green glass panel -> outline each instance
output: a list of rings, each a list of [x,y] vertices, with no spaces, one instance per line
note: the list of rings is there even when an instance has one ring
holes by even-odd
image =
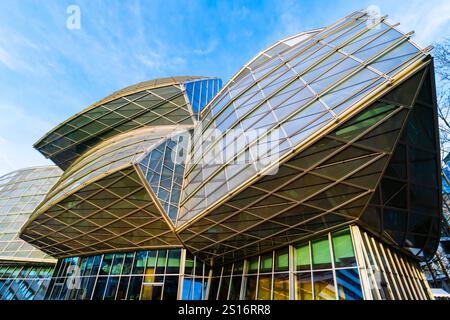
[[[168,267],[179,267],[180,265],[180,250],[170,250],[169,252],[168,263]]]
[[[155,267],[156,257],[156,251],[149,251],[147,256],[146,263],[146,267],[149,268],[153,268]]]
[[[111,267],[112,260],[114,255],[112,254],[108,254],[104,255],[100,271],[100,275],[108,275],[110,271]]]
[[[275,255],[275,272],[284,271],[288,270],[289,268],[289,258],[288,249],[284,249],[284,250],[277,251]]]
[[[334,254],[335,264],[336,267],[341,267],[354,266],[356,265],[356,261],[354,253],[350,231],[351,230],[348,229],[335,233],[332,237]]]
[[[163,250],[160,250],[158,253],[157,267],[163,267],[165,266],[167,251]]]
[[[139,251],[141,252],[137,252],[136,255],[132,272],[134,274],[142,274],[144,270],[145,261],[143,260],[146,258],[147,252],[145,251]]]
[[[337,130],[329,135],[339,137],[348,140],[350,140],[362,132],[367,128],[373,125],[380,120],[386,116],[386,113],[390,111],[397,106],[383,103],[376,103],[371,107],[357,116],[342,127]]]
[[[122,269],[123,262],[125,254],[116,254],[114,258],[114,259],[111,271],[111,275],[118,275],[121,273]]]
[[[194,258],[191,254],[187,253],[186,252],[185,269],[185,274],[192,274],[194,265]]]
[[[315,269],[320,269],[331,268],[331,258],[328,238],[322,238],[324,239],[317,240],[312,242],[312,247],[313,267]]]
[[[273,257],[272,253],[261,257],[260,273],[268,272],[272,272]]]
[[[311,262],[310,259],[309,244],[307,244],[302,246],[295,249],[295,253],[296,269],[297,271],[302,270],[310,270],[311,266],[310,267]]]
[[[258,269],[258,257],[255,257],[249,260],[249,266],[248,273],[256,273],[256,272]]]

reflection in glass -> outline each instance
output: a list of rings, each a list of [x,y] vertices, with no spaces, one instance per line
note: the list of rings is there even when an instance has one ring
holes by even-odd
[[[311,273],[309,272],[303,272],[301,273],[297,273],[296,276],[296,300],[313,300],[312,282],[311,277]]]
[[[255,300],[256,292],[257,276],[255,275],[251,276],[247,276],[246,279],[245,299],[246,300]]]
[[[315,300],[336,300],[336,291],[334,283],[333,275],[333,271],[322,271],[313,273],[314,285],[314,296]]]
[[[359,300],[363,299],[363,297],[360,280],[359,278],[358,269],[354,268],[355,269],[346,269],[336,270],[336,279],[338,291],[338,295],[340,300]]]
[[[289,300],[289,274],[287,273],[276,273],[274,274],[273,295],[273,299],[276,300]]]
[[[270,273],[269,275],[265,274],[261,275],[260,273],[258,283],[258,295],[257,299],[260,300],[270,300],[271,298],[272,280],[272,276]]]

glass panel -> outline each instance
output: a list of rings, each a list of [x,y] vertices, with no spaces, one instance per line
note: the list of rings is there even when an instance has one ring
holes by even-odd
[[[107,282],[108,277],[106,276],[100,276],[97,278],[97,282],[95,288],[94,293],[92,297],[92,300],[102,300]]]
[[[249,264],[248,273],[256,273],[258,269],[259,260],[258,257],[254,257],[249,260]]]
[[[296,269],[297,271],[304,270],[310,270],[311,268],[309,244],[307,244],[300,247],[295,248],[295,253]]]
[[[333,271],[325,271],[323,272],[314,272],[313,276],[314,278],[314,294],[315,300],[336,300],[336,291],[334,283],[333,275]]]
[[[222,282],[221,280],[219,295],[218,299],[221,300],[227,300],[230,281],[230,277],[222,277]]]
[[[272,277],[272,275],[271,274],[269,275],[259,275],[258,288],[258,300],[270,300],[271,298]]]
[[[147,253],[146,251],[139,251],[141,252],[137,252],[135,258],[133,267],[132,274],[143,274],[144,270],[145,260]]]
[[[138,300],[140,295],[142,280],[142,276],[133,276],[130,278],[130,282],[128,291],[128,295],[127,299],[132,300]]]
[[[331,263],[331,259],[329,243],[328,238],[322,238],[324,239],[317,240],[312,242],[312,246],[313,268],[316,269],[326,269],[331,268],[332,264]]]
[[[311,273],[307,272],[306,273],[302,272],[303,273],[297,273],[296,276],[296,300],[313,300],[312,282],[311,277]]]
[[[167,251],[165,250],[159,250],[158,252],[158,256],[155,273],[158,274],[164,274],[165,272],[166,259],[167,255]]]
[[[246,289],[244,299],[247,300],[255,300],[256,291],[257,277],[256,275],[252,276],[247,276],[246,279]]]
[[[289,259],[288,248],[285,249],[281,250],[280,250],[275,253],[275,272],[283,271],[287,271],[289,268]]]
[[[115,298],[116,292],[118,287],[119,277],[109,277],[108,283],[107,286],[105,293],[104,299],[107,300],[115,300]]]
[[[103,256],[102,264],[100,270],[99,275],[108,275],[110,271],[112,262],[114,255],[112,254],[107,254]]]
[[[333,234],[332,237],[335,263],[335,267],[343,267],[356,266],[356,260],[355,255],[353,250],[353,246],[350,231],[351,230],[347,229]]]
[[[165,284],[164,285],[164,292],[163,299],[166,300],[176,300],[177,296],[179,277],[177,276],[166,276],[164,280]]]
[[[289,300],[289,274],[287,273],[284,273],[280,274],[274,274],[274,283],[273,288],[274,286],[273,299],[276,300]]]
[[[240,298],[240,291],[242,279],[242,276],[233,276],[231,279],[230,290],[228,300],[239,300]]]
[[[358,272],[358,269],[348,269],[336,270],[336,279],[338,291],[338,295],[340,300],[362,300],[363,297],[360,280]]]
[[[117,292],[116,300],[122,300],[126,299],[126,294],[130,278],[130,277],[127,276],[123,277],[123,275],[120,279]]]
[[[181,250],[169,250],[168,257],[168,259],[166,273],[171,274],[175,273],[179,273],[180,261]]]
[[[272,272],[273,256],[273,254],[271,253],[267,255],[261,257],[260,268],[260,273],[263,273]]]
[[[143,284],[143,286],[140,300],[161,300],[162,290],[162,285],[147,284]]]
[[[123,263],[125,256],[125,254],[116,254],[114,258],[114,259],[111,270],[111,275],[120,275],[122,270]]]

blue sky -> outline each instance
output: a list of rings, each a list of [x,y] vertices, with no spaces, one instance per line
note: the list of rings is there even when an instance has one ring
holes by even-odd
[[[302,31],[327,25],[354,11],[376,5],[393,20],[401,23],[401,28],[405,31],[416,30],[416,42],[426,46],[450,34],[450,4],[449,0],[369,1],[319,1],[268,0],[264,1],[223,1],[129,0],[81,1],[49,0],[43,1],[19,0],[1,0],[0,8],[0,175],[22,167],[51,163],[31,147],[43,134],[68,117],[116,90],[128,85],[153,78],[180,75],[195,75],[220,76],[225,82],[244,64],[261,50],[279,39]],[[67,9],[69,5],[78,5],[81,11],[81,29],[71,31],[66,27]]]

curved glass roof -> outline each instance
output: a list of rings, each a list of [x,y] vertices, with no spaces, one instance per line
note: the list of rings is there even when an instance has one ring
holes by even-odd
[[[83,153],[99,143],[119,134],[146,126],[172,125],[179,124],[193,124],[197,117],[192,108],[191,104],[197,97],[187,96],[184,83],[189,83],[208,80],[218,80],[217,78],[197,77],[172,77],[143,82],[122,89],[94,104],[60,124],[35,143],[34,147],[53,162],[63,169],[67,168]],[[221,82],[214,86],[210,86],[209,93],[203,100],[212,98],[220,88]],[[203,101],[203,105],[208,101]]]
[[[283,47],[268,59],[264,52],[252,61],[262,57],[263,61],[255,66],[249,64],[242,75],[234,77],[220,92],[203,111],[201,122],[196,125],[193,146],[185,175],[185,188],[182,195],[181,206],[177,225],[181,226],[196,216],[205,212],[248,181],[256,177],[289,153],[299,149],[311,136],[318,134],[321,130],[338,122],[368,97],[387,87],[407,68],[424,59],[428,54],[409,39],[412,33],[404,34],[383,18],[374,22],[363,12],[356,12],[326,28],[307,34],[300,34],[291,47]],[[235,150],[230,152],[230,135],[243,143]],[[254,146],[271,146],[265,152],[256,155],[251,151]],[[271,159],[270,150],[276,150],[277,159]],[[256,161],[262,158],[266,164]]]
[[[55,166],[50,166],[46,167],[36,167],[23,169],[15,171],[0,177],[0,261],[19,261],[42,262],[56,262],[53,258],[24,241],[18,238],[18,234],[21,228],[26,222],[32,213],[45,196],[48,191],[55,183],[61,174],[61,170]]]
[[[44,210],[58,201],[58,199],[74,192],[78,189],[103,177],[138,162],[141,156],[145,156],[148,152],[164,142],[168,137],[185,132],[192,126],[174,125],[176,126],[162,126],[138,129],[131,132],[122,134],[112,138],[102,143],[82,156],[68,169],[64,173],[61,178],[48,194],[39,211]]]
[[[177,211],[171,208],[177,208],[184,166],[184,155],[177,159],[172,157],[180,151],[179,145],[187,142],[192,126],[186,125],[141,128],[113,137],[85,153],[66,171],[22,229],[21,238],[37,246],[43,251],[56,257],[112,251],[160,247],[179,247],[180,243],[174,231],[173,222],[169,219],[175,220]]]

